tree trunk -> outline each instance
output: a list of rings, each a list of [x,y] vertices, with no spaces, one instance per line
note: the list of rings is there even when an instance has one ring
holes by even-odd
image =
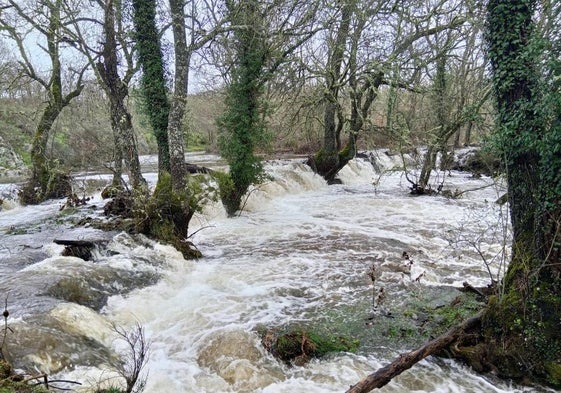
[[[333,181],[340,168],[339,154],[338,150],[341,148],[339,135],[342,128],[342,121],[337,122],[338,114],[340,110],[338,101],[342,68],[346,47],[346,41],[349,35],[351,21],[354,6],[352,1],[344,2],[341,14],[340,23],[336,35],[335,40],[331,46],[325,80],[326,86],[324,118],[324,137],[322,149],[310,160],[311,167],[329,182]]]
[[[114,97],[110,104],[111,117],[111,121],[113,132],[117,135],[115,139],[118,143],[116,149],[124,160],[127,167],[132,188],[135,190],[139,190],[146,186],[146,182],[142,175],[141,170],[131,116],[126,107],[123,98],[119,97]]]
[[[429,144],[428,148],[424,156],[423,163],[419,177],[418,183],[414,188],[414,192],[416,189],[416,193],[422,194],[427,193],[429,188],[430,178],[432,171],[435,167],[437,154],[437,148],[433,144]]]
[[[145,108],[158,146],[158,166],[160,174],[170,171],[170,158],[168,134],[169,105],[165,80],[165,72],[159,35],[156,26],[156,0],[133,0],[133,17],[139,61],[142,67],[142,90]]]
[[[186,168],[184,147],[183,124],[187,95],[190,55],[187,47],[184,4],[184,0],[169,0],[172,17],[172,27],[174,40],[175,56],[175,71],[174,92],[172,97],[168,123],[168,133],[170,156],[170,172],[172,179],[172,183],[174,191],[185,191],[187,173]]]
[[[113,136],[114,144],[115,148],[113,152],[113,167],[111,168],[113,173],[113,179],[110,186],[114,189],[120,189],[123,185],[122,186],[123,178],[122,180],[123,170],[123,151],[118,147],[123,145],[117,132],[113,128]]]
[[[41,196],[38,201],[40,202],[47,191],[48,182],[50,175],[49,164],[47,156],[47,146],[50,132],[54,122],[60,113],[61,109],[54,104],[49,103],[44,110],[37,127],[35,133],[32,143],[31,154],[31,159],[33,164],[32,173],[32,184],[39,189]]]
[[[491,0],[488,5],[488,27],[487,38],[498,110],[498,121],[502,133],[498,136],[505,162],[513,233],[512,258],[503,281],[503,289],[499,297],[491,299],[486,313],[483,318],[483,335],[487,359],[497,366],[499,375],[511,378],[533,378],[561,388],[561,262],[559,258],[559,235],[561,219],[561,180],[558,175],[561,164],[561,157],[554,146],[561,139],[558,125],[547,123],[549,116],[546,97],[551,91],[540,89],[540,79],[547,73],[537,69],[543,65],[532,47],[533,24],[532,19],[537,4],[536,0]]]
[[[115,24],[115,5],[113,0],[108,0],[106,4],[104,30],[105,40],[103,48],[103,63],[98,63],[97,68],[103,88],[108,96],[111,122],[115,142],[116,156],[114,177],[121,176],[121,162],[123,158],[128,170],[130,183],[134,190],[138,190],[145,186],[146,182],[142,175],[131,117],[125,103],[128,92],[128,88],[121,78],[118,71],[118,63]],[[120,180],[114,178],[114,186],[120,187]]]
[[[464,137],[464,146],[470,146],[471,144],[471,138],[472,130],[474,122],[473,121],[469,121],[471,122],[468,122]]]

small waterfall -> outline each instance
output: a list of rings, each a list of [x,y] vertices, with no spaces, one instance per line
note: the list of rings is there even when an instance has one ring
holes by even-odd
[[[116,383],[116,357],[126,353],[123,343],[115,340],[112,323],[130,330],[139,322],[151,343],[146,393],[191,392],[339,392],[404,351],[383,335],[370,331],[361,321],[365,348],[358,354],[340,353],[299,367],[287,368],[264,350],[255,331],[258,326],[279,326],[294,322],[344,326],[354,316],[368,315],[372,288],[366,272],[372,264],[378,264],[381,274],[379,280],[390,295],[387,306],[391,308],[412,292],[419,294],[428,287],[447,287],[468,280],[475,286],[489,282],[485,265],[465,247],[450,251],[451,233],[475,211],[492,221],[498,218],[491,188],[478,190],[459,200],[408,196],[408,184],[394,168],[399,167],[401,158],[380,152],[375,157],[354,159],[340,174],[342,185],[328,186],[299,159],[271,161],[264,166],[270,180],[250,190],[242,215],[228,220],[219,204],[209,206],[192,229],[201,228],[191,239],[205,256],[198,261],[185,261],[176,250],[143,237],[112,232],[102,252],[91,263],[60,255],[54,246],[42,247],[43,259],[15,267],[2,288],[15,287],[18,277],[38,277],[34,285],[42,293],[34,298],[51,301],[36,318],[14,314],[13,327],[33,325],[38,334],[29,333],[38,343],[27,358],[39,369],[60,371],[59,377],[94,385]],[[451,361],[425,360],[381,390],[387,392],[425,391],[524,392],[524,388],[480,376]],[[107,298],[100,312],[46,295],[46,282],[67,277],[77,283],[89,278]],[[467,174],[455,173],[449,184],[462,189],[484,186],[486,179],[469,179]],[[403,250],[415,261],[408,276],[401,271]],[[91,236],[96,232],[65,228],[63,234]],[[491,252],[497,245],[496,238],[482,238],[482,245]],[[73,355],[49,352],[49,342]],[[43,206],[45,218],[55,211]],[[419,284],[410,279],[424,274]],[[38,244],[51,244],[45,237]],[[475,225],[465,227],[477,233]],[[56,334],[63,338],[54,342]]]

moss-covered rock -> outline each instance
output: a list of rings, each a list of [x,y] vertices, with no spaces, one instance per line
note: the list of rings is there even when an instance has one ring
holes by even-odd
[[[7,362],[3,360],[0,360],[0,380],[8,378],[13,374],[13,369],[11,365]]]
[[[330,353],[339,352],[356,352],[359,345],[359,341],[353,338],[335,335],[310,329],[300,328],[294,328],[283,331],[279,331],[275,329],[263,329],[261,332],[262,342],[265,348],[277,358],[287,364],[292,365],[301,365],[313,358],[320,358]]]

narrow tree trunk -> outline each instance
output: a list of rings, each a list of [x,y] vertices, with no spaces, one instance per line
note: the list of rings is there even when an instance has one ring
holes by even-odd
[[[172,27],[174,40],[175,56],[175,75],[174,88],[169,115],[168,126],[168,133],[170,157],[170,173],[172,177],[172,184],[175,191],[185,191],[187,173],[186,168],[184,147],[183,122],[187,98],[188,79],[190,58],[187,46],[184,5],[184,0],[169,0],[172,17]]]
[[[417,189],[418,193],[422,194],[428,192],[429,182],[430,184],[430,178],[432,171],[435,167],[437,154],[437,149],[434,145],[430,144],[425,154],[421,171],[417,185]]]

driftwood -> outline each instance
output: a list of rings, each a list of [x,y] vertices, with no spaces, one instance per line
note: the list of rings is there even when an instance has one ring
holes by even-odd
[[[80,258],[86,261],[91,260],[92,256],[91,249],[95,247],[95,243],[91,241],[81,240],[72,240],[54,239],[53,242],[60,245],[64,245],[65,248],[62,254],[64,256],[72,256]]]
[[[470,292],[472,292],[476,294],[484,299],[488,299],[488,295],[484,293],[479,289],[474,287],[470,284],[468,282],[464,282],[463,285],[464,290]]]
[[[481,320],[481,313],[480,313],[457,326],[440,336],[434,339],[415,350],[405,354],[400,354],[398,358],[388,365],[367,376],[349,389],[346,393],[364,393],[384,386],[388,383],[396,376],[400,374],[428,356],[439,352],[446,348],[459,338],[462,333],[473,328],[479,324]]]
[[[186,168],[188,172],[192,174],[198,173],[207,174],[211,174],[215,172],[212,169],[194,164],[186,163]]]
[[[67,246],[80,247],[88,247],[93,248],[95,245],[95,243],[91,241],[83,240],[72,240],[54,239],[53,241],[55,244]]]

